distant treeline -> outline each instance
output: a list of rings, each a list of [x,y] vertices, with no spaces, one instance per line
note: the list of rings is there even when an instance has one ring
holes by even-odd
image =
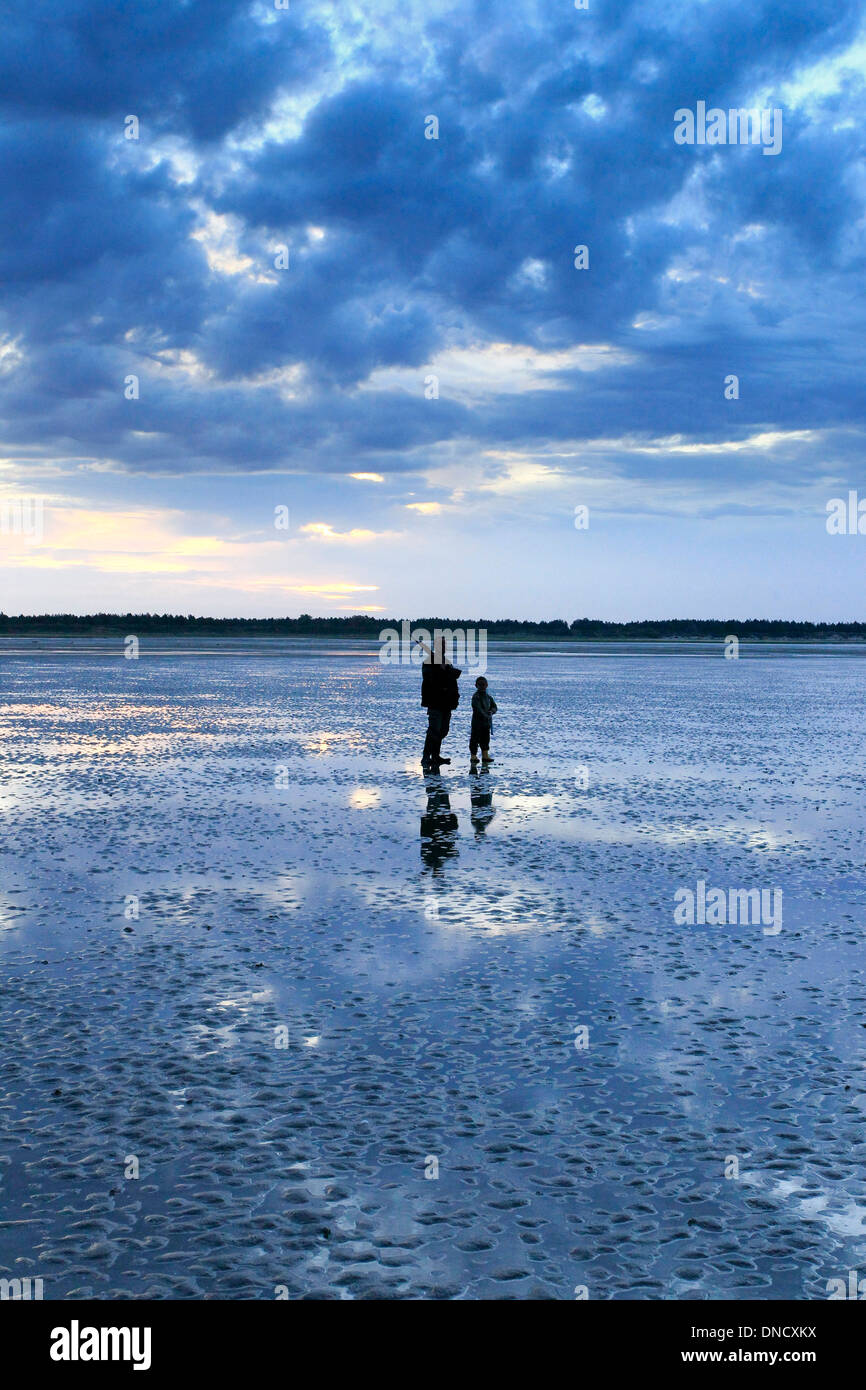
[[[595,640],[685,640],[722,641],[731,633],[746,641],[866,641],[866,623],[816,623],[786,620],[750,619],[678,619],[614,622],[592,619],[533,621],[510,619],[452,619],[428,617],[410,620],[412,629],[465,629],[485,630],[489,638],[529,638]],[[144,633],[273,636],[377,637],[384,628],[400,628],[402,619],[389,619],[362,614],[344,617],[314,617],[305,613],[297,618],[215,618],[165,614],[100,613],[89,615],[53,614],[10,616],[0,613],[0,634],[105,635],[140,635]]]

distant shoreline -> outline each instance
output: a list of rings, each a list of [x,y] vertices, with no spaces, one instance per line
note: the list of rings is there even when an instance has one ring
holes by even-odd
[[[540,621],[427,618],[410,619],[412,629],[485,630],[488,640],[530,641],[635,642],[722,642],[730,635],[752,643],[866,643],[866,622],[824,623],[761,619],[677,619],[618,622],[589,619]],[[100,614],[86,615],[52,614],[11,616],[0,613],[0,636],[101,637],[154,634],[193,637],[319,637],[329,639],[377,639],[382,630],[401,627],[402,619],[356,615],[348,617],[312,617],[259,619],[211,618],[163,614]]]

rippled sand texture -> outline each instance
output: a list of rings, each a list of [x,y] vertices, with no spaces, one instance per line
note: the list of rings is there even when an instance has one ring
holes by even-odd
[[[391,1298],[593,1298],[826,1298],[828,1280],[866,1269],[864,1146],[866,1011],[863,938],[864,660],[851,656],[594,656],[490,653],[488,678],[499,707],[490,772],[469,775],[467,682],[447,749],[456,761],[426,785],[417,760],[424,731],[417,672],[383,667],[363,653],[156,654],[154,638],[135,663],[109,642],[101,655],[40,649],[2,656],[0,954],[3,1011],[0,1276],[42,1276],[46,1297]],[[673,893],[702,878],[712,885],[783,889],[784,928],[676,926]]]

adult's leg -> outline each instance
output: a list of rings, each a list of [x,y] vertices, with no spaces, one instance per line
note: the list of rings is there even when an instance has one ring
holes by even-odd
[[[428,727],[424,747],[423,760],[436,760],[440,755],[441,743],[443,735],[442,728],[442,711],[435,709],[428,709]]]
[[[425,739],[422,757],[424,761],[429,761],[433,755],[433,751],[436,746],[434,727],[434,711],[428,709],[428,724]]]

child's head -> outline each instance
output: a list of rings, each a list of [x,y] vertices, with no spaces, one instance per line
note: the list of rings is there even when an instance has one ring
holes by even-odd
[[[479,690],[483,691],[487,689],[488,683],[484,676],[480,676],[476,678],[475,685]]]

